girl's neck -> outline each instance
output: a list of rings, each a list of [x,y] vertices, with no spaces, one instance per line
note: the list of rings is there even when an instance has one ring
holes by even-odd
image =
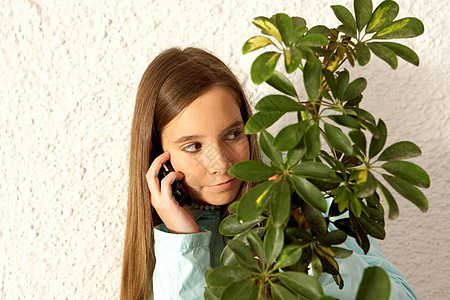
[[[214,205],[201,201],[194,201],[192,205],[195,208],[203,210],[212,210],[210,211],[216,210],[220,210],[222,206],[218,205]]]

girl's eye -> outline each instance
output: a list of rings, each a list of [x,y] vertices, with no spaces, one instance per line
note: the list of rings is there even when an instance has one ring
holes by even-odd
[[[231,140],[235,140],[236,139],[242,134],[242,130],[238,129],[236,130],[235,130],[231,132],[227,135],[227,139]]]
[[[195,143],[191,144],[184,148],[183,151],[190,153],[194,153],[198,151],[199,151],[200,147],[201,149],[201,144],[199,143]]]

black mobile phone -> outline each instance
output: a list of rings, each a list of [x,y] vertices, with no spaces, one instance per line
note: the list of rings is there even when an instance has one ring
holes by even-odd
[[[172,190],[172,194],[181,207],[182,206],[186,205],[184,204],[190,205],[194,202],[193,201],[191,197],[184,190],[183,186],[181,182],[177,180],[175,180],[173,184],[171,186]],[[171,172],[174,171],[174,170],[170,162],[170,160],[167,160],[162,166],[158,174],[158,177],[160,181]]]

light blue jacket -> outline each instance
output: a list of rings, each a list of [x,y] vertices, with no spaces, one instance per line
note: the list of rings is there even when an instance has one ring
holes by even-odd
[[[208,265],[218,268],[221,251],[225,245],[223,237],[218,231],[218,227],[220,220],[220,213],[216,211],[207,211],[191,208],[201,232],[194,234],[175,234],[169,233],[166,227],[162,224],[154,229],[156,264],[153,276],[153,295],[155,300],[168,300],[175,299],[192,300],[203,299],[205,283],[205,271]],[[341,275],[345,283],[343,289],[339,290],[331,275],[323,273],[319,279],[323,286],[325,294],[344,300],[355,298],[364,269],[369,266],[381,266],[388,274],[391,281],[391,300],[417,299],[416,295],[399,270],[389,262],[378,244],[374,239],[370,238],[371,248],[366,256],[352,237],[348,237],[341,247],[346,247],[354,252],[350,257],[338,260]]]

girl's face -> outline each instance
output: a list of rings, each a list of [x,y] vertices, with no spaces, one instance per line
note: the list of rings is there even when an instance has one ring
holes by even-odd
[[[227,173],[230,167],[240,161],[249,160],[250,156],[249,143],[247,137],[244,133],[244,125],[237,100],[229,91],[222,87],[212,87],[198,98],[163,128],[161,135],[161,140],[164,151],[170,152],[170,161],[175,170],[181,172],[185,175],[183,180],[193,198],[214,205],[222,205],[231,202],[235,197],[242,183],[241,181]]]

